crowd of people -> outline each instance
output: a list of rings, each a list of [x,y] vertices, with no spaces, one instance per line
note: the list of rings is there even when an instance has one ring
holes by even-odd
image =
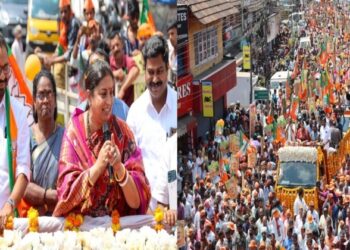
[[[258,101],[254,106],[242,107],[238,101],[227,109],[227,116],[223,118],[224,125],[221,134],[213,127],[204,138],[200,138],[195,148],[186,153],[179,148],[178,205],[178,219],[184,221],[185,249],[348,249],[350,236],[350,209],[349,204],[350,170],[350,160],[348,156],[341,162],[337,173],[328,180],[321,174],[315,185],[318,204],[305,198],[305,187],[299,187],[292,206],[287,207],[287,201],[279,197],[276,189],[278,165],[278,150],[286,145],[297,146],[321,147],[325,156],[336,153],[343,136],[348,130],[348,119],[344,114],[348,110],[349,96],[349,56],[347,27],[349,14],[347,5],[337,5],[330,2],[311,2],[305,10],[306,29],[295,32],[286,25],[281,26],[278,45],[273,51],[269,67],[272,71],[291,70],[286,85],[276,89],[268,101]],[[227,146],[231,134],[241,137],[240,150],[234,156]],[[306,49],[299,46],[300,37],[311,37],[311,47]],[[256,153],[256,163],[252,166],[248,159],[249,148]],[[227,184],[233,177],[236,181],[234,195]],[[237,169],[232,169],[231,160],[235,157],[239,163]],[[244,144],[242,138],[247,137],[248,150],[242,150]],[[213,172],[213,162],[219,162],[219,171]],[[250,119],[254,110],[254,120]]]
[[[97,217],[111,214],[116,209],[121,216],[131,215],[152,214],[158,205],[164,209],[165,222],[172,227],[176,222],[176,187],[172,188],[177,178],[167,178],[176,170],[176,153],[177,95],[169,79],[176,55],[176,23],[171,24],[168,29],[168,34],[162,34],[149,23],[139,24],[139,1],[129,1],[132,7],[129,12],[128,25],[124,31],[116,32],[109,37],[103,37],[100,24],[94,19],[95,9],[91,0],[85,0],[84,13],[86,24],[80,22],[73,14],[69,0],[60,0],[59,43],[54,55],[41,57],[43,64],[42,70],[34,77],[32,91],[34,124],[29,128],[23,105],[15,98],[9,95],[8,82],[12,74],[8,56],[8,47],[4,38],[0,34],[0,148],[0,231],[2,231],[9,216],[25,216],[30,207],[37,209],[40,216],[65,216],[72,212]],[[67,63],[71,69],[71,76],[78,86],[80,102],[66,126],[57,123],[57,88],[64,88],[68,81],[58,72],[49,70],[53,64]],[[145,73],[143,80],[145,88],[138,95],[134,95],[134,82],[141,70]],[[136,63],[133,56],[139,56],[142,60],[141,66]]]

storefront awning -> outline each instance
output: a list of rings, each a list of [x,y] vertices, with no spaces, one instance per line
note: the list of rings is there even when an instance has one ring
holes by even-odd
[[[188,130],[191,130],[192,128],[197,126],[197,121],[195,117],[188,115],[182,118],[178,119],[178,124],[177,131],[178,137],[180,137],[186,134]]]

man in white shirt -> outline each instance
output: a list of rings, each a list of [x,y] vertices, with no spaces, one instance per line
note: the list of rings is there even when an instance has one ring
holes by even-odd
[[[16,141],[12,141],[12,149],[17,151],[16,158],[16,170],[14,173],[14,185],[12,190],[10,189],[9,170],[9,163],[7,145],[7,140],[9,137],[6,130],[6,100],[5,93],[11,73],[11,69],[9,64],[5,39],[0,34],[0,231],[3,227],[7,217],[12,214],[23,196],[30,176],[30,170],[29,129],[26,114],[23,105],[19,103],[16,99],[10,97],[10,104],[9,111],[12,110],[17,127],[17,132],[18,136]]]
[[[169,39],[168,38],[169,56],[169,69],[170,67],[169,74],[169,79],[171,80],[172,84],[175,84],[176,82],[177,68],[177,21],[175,21],[171,23],[172,24],[168,27],[167,31]]]
[[[167,142],[165,146],[164,159],[164,163],[160,172],[156,185],[155,191],[153,195],[161,206],[165,207],[164,219],[165,217],[165,222],[172,226],[176,223],[177,207],[176,179],[177,161],[177,154],[172,153],[177,151],[177,133],[175,133]]]
[[[270,232],[274,234],[278,242],[283,242],[283,241],[285,238],[286,234],[284,228],[283,222],[281,218],[280,219],[280,214],[277,208],[273,210],[272,215],[270,222]]]
[[[325,119],[323,119],[321,120],[320,133],[320,137],[321,141],[324,145],[324,149],[327,150],[329,148],[330,134],[330,130],[329,126],[326,125],[326,123]]]
[[[186,184],[183,191],[183,195],[186,200],[185,203],[185,211],[184,213],[185,219],[192,219],[191,210],[194,204],[194,200],[192,195],[189,193],[189,189],[187,185]]]
[[[312,200],[310,203],[310,208],[308,212],[309,215],[309,212],[312,216],[317,225],[319,224],[319,216],[318,212],[314,209],[314,203]]]
[[[162,168],[161,158],[164,145],[168,139],[174,132],[177,126],[177,93],[168,84],[167,76],[168,70],[168,53],[167,42],[163,37],[157,36],[152,36],[146,43],[143,49],[143,53],[145,65],[145,78],[147,89],[131,106],[127,118],[127,122],[134,134],[136,142],[141,149],[145,168],[145,172],[150,184],[152,194],[155,193],[156,184],[159,172]],[[150,209],[154,210],[156,206],[156,200],[153,196],[150,205]],[[177,150],[174,150],[173,154],[177,155]]]
[[[294,142],[295,140],[296,130],[295,125],[296,124],[292,123],[292,121],[291,117],[288,121],[288,123],[285,129],[285,131],[286,137],[288,142]]]
[[[297,197],[296,198],[294,202],[294,206],[293,209],[294,209],[293,211],[295,215],[299,210],[301,207],[305,213],[308,209],[308,207],[303,197],[304,196],[304,192],[303,188],[299,188]]]
[[[19,25],[18,25],[14,28],[13,32],[14,38],[15,38],[12,44],[11,49],[12,52],[20,69],[23,76],[25,76],[25,69],[24,71],[25,65],[25,54],[24,47],[22,41],[22,27]]]

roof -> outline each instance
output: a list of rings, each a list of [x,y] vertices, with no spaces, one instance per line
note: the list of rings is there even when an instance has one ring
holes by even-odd
[[[278,150],[278,154],[280,162],[308,162],[316,162],[318,154],[318,153],[317,149],[313,147],[293,146],[287,146],[283,147]]]
[[[248,11],[251,12],[255,12],[263,8],[264,8],[265,4],[266,3],[262,0],[257,0],[253,1],[250,1],[247,7],[248,7]]]
[[[271,77],[271,81],[286,80],[288,76],[288,71],[279,71],[277,72]],[[291,74],[290,72],[289,74]]]
[[[233,0],[182,0],[181,3],[186,2],[189,6],[194,16],[203,24],[207,24],[221,19],[225,17],[239,13],[239,10],[235,7],[237,1]]]

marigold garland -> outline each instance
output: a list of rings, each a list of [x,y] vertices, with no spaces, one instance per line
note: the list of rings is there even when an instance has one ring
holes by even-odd
[[[7,216],[5,227],[5,229],[9,230],[13,230],[14,226],[14,219],[12,215],[8,217]]]
[[[28,222],[29,232],[38,232],[39,227],[39,223],[38,219],[39,215],[38,211],[32,207],[31,206],[27,213]]]
[[[114,233],[115,233],[121,229],[120,222],[120,215],[118,211],[116,210],[115,209],[112,213],[112,223],[111,227]]]
[[[66,217],[65,223],[64,230],[74,231],[78,232],[79,231],[79,227],[82,225],[84,220],[82,215],[81,214],[77,214],[71,213]]]
[[[157,232],[163,229],[164,227],[162,221],[163,223],[164,213],[162,208],[158,206],[155,210],[154,213],[154,219],[156,223],[154,227],[154,228]]]

